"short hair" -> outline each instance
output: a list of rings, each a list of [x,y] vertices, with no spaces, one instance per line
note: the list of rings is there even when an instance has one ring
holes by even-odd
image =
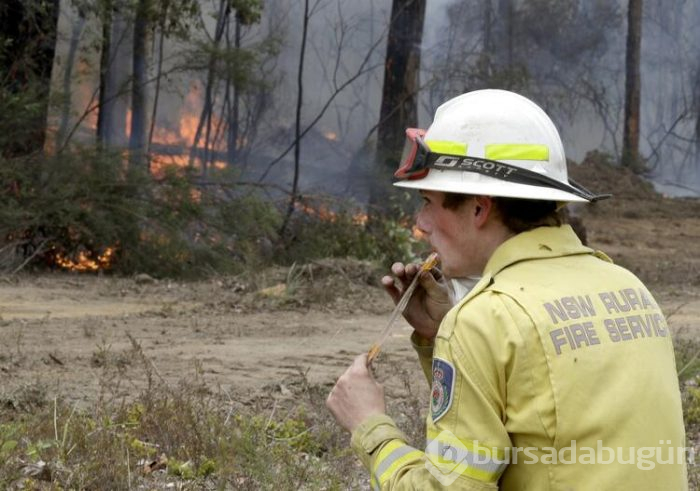
[[[565,217],[555,201],[548,201],[501,197],[492,197],[496,211],[504,225],[514,233],[520,233],[543,226],[561,226],[565,221]],[[442,205],[445,208],[454,210],[473,196],[459,193],[445,193]]]

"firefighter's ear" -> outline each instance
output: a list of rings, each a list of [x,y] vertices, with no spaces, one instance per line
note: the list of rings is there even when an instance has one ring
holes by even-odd
[[[475,223],[479,228],[483,226],[486,222],[493,208],[493,199],[488,196],[475,196],[474,201],[474,215]]]

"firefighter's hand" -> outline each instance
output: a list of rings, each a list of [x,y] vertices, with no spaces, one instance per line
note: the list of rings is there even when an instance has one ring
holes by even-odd
[[[452,306],[447,287],[444,283],[438,280],[442,278],[438,270],[434,269],[428,272],[422,272],[416,289],[404,312],[404,316],[409,324],[414,328],[418,335],[431,341],[436,335],[442,319]],[[382,284],[395,303],[399,301],[403,292],[409,285],[415,275],[419,272],[420,266],[416,264],[405,265],[397,262],[392,265],[391,270],[393,274],[399,281],[401,286],[397,287],[393,277],[388,275],[382,278]]]
[[[368,417],[385,413],[384,390],[383,386],[376,381],[367,367],[367,353],[357,356],[353,363],[339,379],[326,400],[326,405],[340,426],[351,432]]]

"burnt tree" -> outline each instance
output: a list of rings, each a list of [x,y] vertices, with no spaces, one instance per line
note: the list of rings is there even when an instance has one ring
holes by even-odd
[[[147,60],[148,20],[148,0],[139,0],[136,8],[133,33],[132,70],[131,99],[131,116],[129,142],[130,156],[131,165],[146,166],[147,134],[147,96],[146,92],[147,78]]]
[[[622,157],[622,165],[631,169],[636,172],[642,172],[644,168],[639,155],[640,111],[640,104],[641,82],[640,69],[642,0],[629,0],[628,7],[628,28],[626,50],[626,69],[625,92],[624,127]]]
[[[417,96],[419,88],[419,75],[422,37],[426,4],[426,0],[393,0],[387,43],[382,98],[380,110],[380,120],[378,125],[377,164],[370,186],[370,204],[377,209],[386,209],[390,185],[390,178],[398,163],[404,142],[406,128],[417,125]]]
[[[99,78],[99,111],[97,117],[97,122],[96,135],[98,144],[102,144],[107,142],[110,131],[109,119],[107,116],[107,105],[109,77],[109,69],[111,57],[112,42],[111,38],[112,28],[112,11],[111,0],[107,0],[102,4],[101,21],[102,32],[101,43],[100,65]]]

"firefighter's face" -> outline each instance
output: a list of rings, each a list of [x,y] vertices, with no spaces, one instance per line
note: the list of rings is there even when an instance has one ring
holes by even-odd
[[[476,249],[476,236],[473,223],[474,198],[468,198],[455,209],[450,209],[442,207],[445,193],[434,191],[420,191],[424,203],[417,217],[416,225],[429,241],[434,251],[439,254],[441,271],[448,277],[457,278],[481,274],[483,265],[477,260]]]

